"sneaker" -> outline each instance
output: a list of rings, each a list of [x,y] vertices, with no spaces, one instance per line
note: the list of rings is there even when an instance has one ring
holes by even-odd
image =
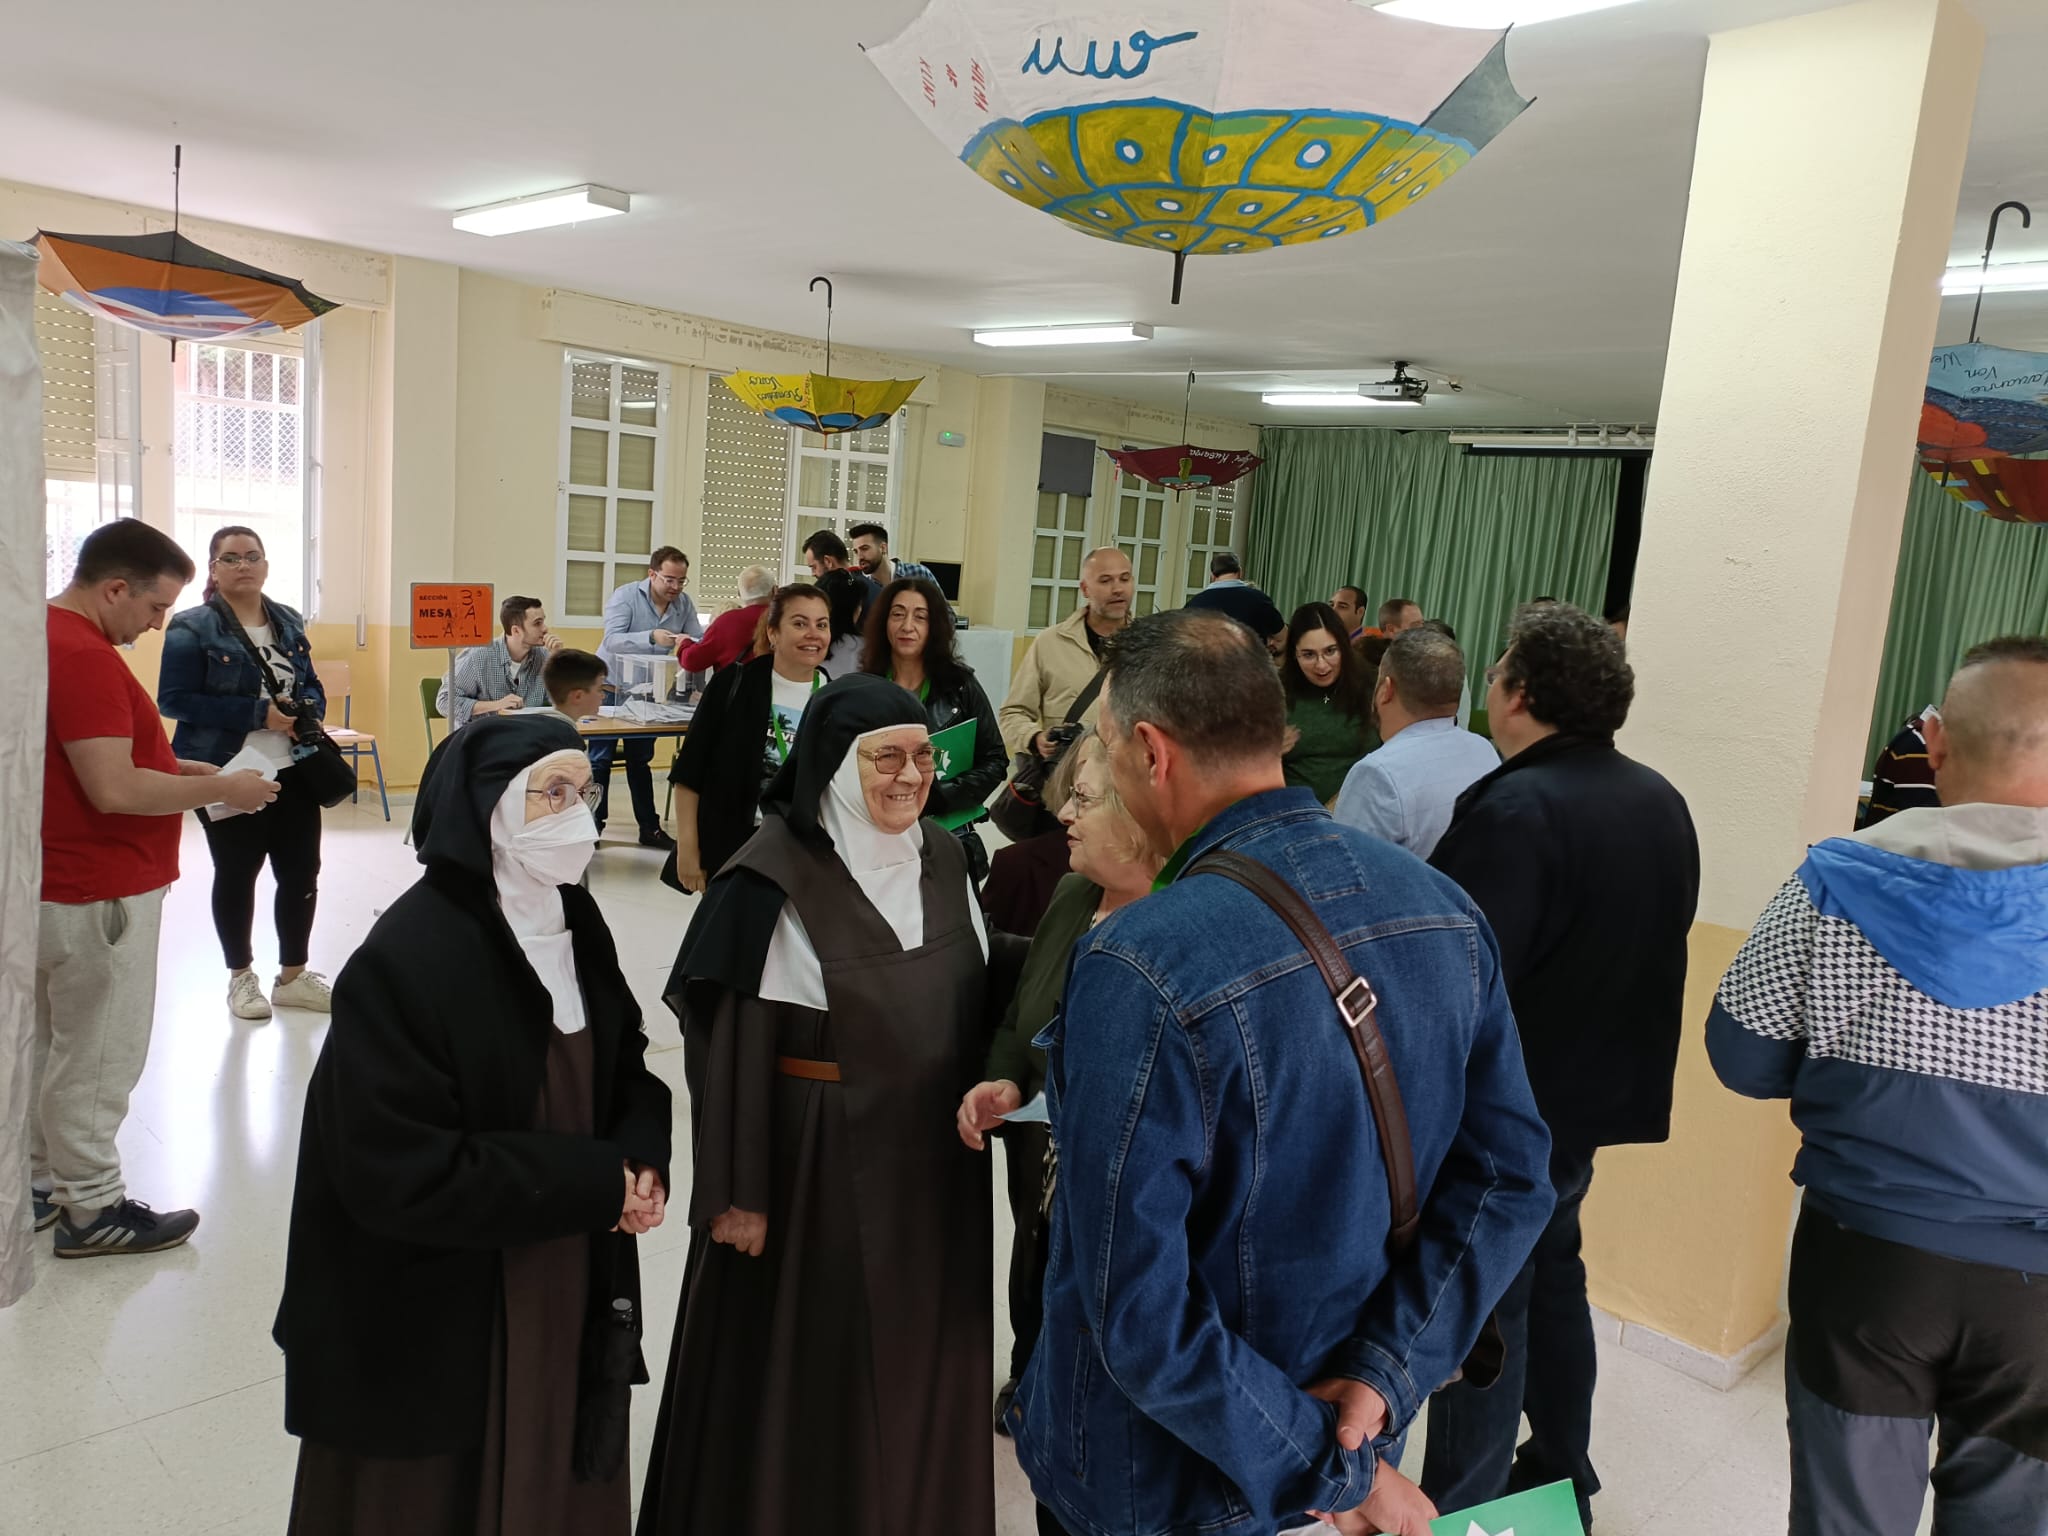
[[[34,1230],[38,1232],[46,1229],[56,1221],[61,1213],[50,1197],[51,1193],[31,1187]]]
[[[125,1199],[103,1210],[83,1229],[74,1228],[68,1215],[60,1215],[54,1239],[54,1253],[57,1258],[79,1258],[154,1253],[184,1244],[199,1224],[199,1214],[191,1209],[158,1213],[145,1203]]]
[[[231,1013],[238,1018],[248,1020],[266,1020],[272,1016],[272,1005],[265,997],[253,971],[240,971],[232,974],[227,998]]]
[[[281,980],[272,988],[270,1002],[278,1007],[289,1007],[324,1013],[331,1012],[331,986],[325,977],[310,970],[303,970],[288,983]]]
[[[639,835],[639,844],[644,847],[671,850],[676,846],[673,837],[660,827],[652,829],[643,829]]]

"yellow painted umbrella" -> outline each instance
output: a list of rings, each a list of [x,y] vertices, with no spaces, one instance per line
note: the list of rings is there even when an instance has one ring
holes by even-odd
[[[724,382],[741,401],[770,418],[826,436],[881,427],[907,402],[922,380],[861,380],[832,377],[830,333],[833,291],[829,278],[813,278],[810,288],[824,284],[827,293],[826,372],[788,375],[738,371],[724,376]]]

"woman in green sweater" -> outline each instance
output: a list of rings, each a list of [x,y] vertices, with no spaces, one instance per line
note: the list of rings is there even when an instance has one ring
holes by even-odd
[[[1297,608],[1288,624],[1289,647],[1282,661],[1281,675],[1289,703],[1289,722],[1294,738],[1282,761],[1287,785],[1309,787],[1326,806],[1335,798],[1353,764],[1380,744],[1370,716],[1374,683],[1352,650],[1339,617],[1326,603],[1309,603]]]
[[[983,1149],[986,1134],[1043,1092],[1046,1054],[1031,1043],[1059,1009],[1072,948],[1094,925],[1119,908],[1148,894],[1161,865],[1115,792],[1104,750],[1091,727],[1069,748],[1060,770],[1074,764],[1070,787],[1058,815],[1068,834],[1071,872],[1061,880],[1033,938],[1008,1010],[991,1044],[982,1081],[964,1096],[958,1114],[959,1135],[969,1148]],[[1036,1198],[1011,1203],[1019,1218],[1013,1242],[1008,1294],[1014,1339],[1008,1379],[996,1398],[995,1424],[1006,1435],[1005,1414],[1038,1336],[1045,1265],[1044,1181],[1048,1174],[1046,1126],[1041,1118],[1004,1126],[1005,1153],[1015,1195],[1019,1177],[1028,1178]]]

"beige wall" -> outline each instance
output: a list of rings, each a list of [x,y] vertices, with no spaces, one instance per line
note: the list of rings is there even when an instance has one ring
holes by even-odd
[[[417,685],[443,672],[444,653],[412,650],[403,620],[412,581],[474,579],[556,603],[562,352],[570,346],[666,363],[674,369],[663,478],[664,539],[696,554],[703,542],[703,406],[715,375],[735,368],[791,372],[824,367],[822,341],[518,283],[455,267],[187,219],[186,232],[227,254],[293,275],[345,306],[321,321],[322,508],[316,596],[308,616],[316,655],[351,663],[354,725],[380,735],[388,781],[412,785],[428,751]],[[837,347],[832,360],[838,373],[923,379],[909,406],[894,547],[905,556],[965,563],[965,605],[979,623],[1023,628],[1040,434],[1048,425],[1113,442],[1178,442],[1180,416],[1020,380],[993,379],[872,350]],[[137,232],[170,227],[167,213],[0,182],[0,228]],[[145,337],[142,490],[145,517],[170,527],[172,403],[166,387],[168,345]],[[1194,425],[1203,442],[1255,447],[1254,427],[1203,418]],[[156,642],[147,639],[132,655],[139,674],[154,688]],[[562,626],[570,642],[595,646],[596,629]],[[715,613],[729,594],[697,592],[699,607]],[[939,446],[942,431],[965,438],[965,447]]]

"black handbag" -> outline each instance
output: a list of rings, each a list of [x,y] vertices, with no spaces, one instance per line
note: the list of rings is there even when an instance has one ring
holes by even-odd
[[[631,1300],[616,1297],[602,1313],[593,1313],[585,1329],[581,1351],[571,1470],[579,1482],[608,1483],[624,1468],[628,1448],[631,1387],[650,1381],[641,1350],[641,1328]]]
[[[1414,1247],[1420,1216],[1409,1123],[1391,1060],[1375,1018],[1379,1000],[1371,984],[1352,970],[1340,948],[1306,902],[1278,875],[1249,856],[1217,849],[1195,860],[1180,878],[1206,873],[1231,880],[1253,893],[1283,920],[1313,960],[1330,992],[1363,1080],[1386,1173],[1392,1225],[1387,1244],[1394,1262],[1399,1264]],[[1490,1314],[1455,1380],[1480,1390],[1496,1383],[1505,1364],[1506,1343],[1496,1318]]]
[[[299,781],[323,808],[331,808],[357,794],[359,786],[356,769],[317,721],[301,715],[301,701],[272,696],[272,702],[283,712],[294,717],[293,739],[300,745],[311,745],[314,751],[303,757],[295,757],[290,767],[300,775]],[[249,655],[261,678],[270,675],[262,656],[227,603],[217,597],[209,603]]]
[[[1104,674],[1099,670],[1069,708],[1065,721],[1048,732],[1057,744],[1051,757],[1042,757],[1030,743],[1014,756],[1011,772],[1002,792],[989,807],[991,822],[1012,843],[1021,842],[1057,828],[1056,808],[1045,806],[1043,796],[1050,777],[1081,730],[1080,719],[1097,698],[1104,683]]]

